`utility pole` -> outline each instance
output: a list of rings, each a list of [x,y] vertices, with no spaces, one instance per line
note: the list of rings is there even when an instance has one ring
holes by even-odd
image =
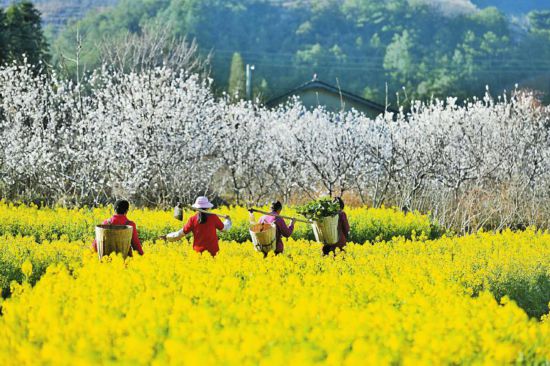
[[[246,67],[246,96],[247,100],[252,101],[253,101],[253,86],[252,81],[253,79],[252,74],[255,69],[254,65],[247,64]]]

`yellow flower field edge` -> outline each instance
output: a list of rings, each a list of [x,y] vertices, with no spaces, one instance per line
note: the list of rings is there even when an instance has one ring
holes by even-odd
[[[15,236],[32,236],[38,241],[59,239],[63,234],[71,241],[83,240],[88,241],[94,237],[94,226],[101,223],[112,215],[111,207],[68,209],[59,207],[53,208],[40,208],[34,205],[29,206],[0,201],[0,235],[9,234]],[[404,213],[398,210],[387,208],[364,208],[346,208],[352,230],[350,240],[357,243],[387,240],[397,236],[411,238],[415,232],[418,236],[422,233],[433,239],[441,234],[439,229],[430,223],[428,216],[415,212]],[[127,217],[137,224],[141,240],[153,240],[160,235],[180,229],[184,224],[173,218],[171,211],[143,208],[145,209],[131,209]],[[215,211],[232,217],[234,226],[228,233],[221,233],[221,239],[241,242],[250,240],[248,229],[249,219],[249,214],[245,207],[219,207]],[[314,240],[314,236],[310,225],[298,223],[293,238],[300,239]],[[298,216],[293,208],[285,208],[284,215]],[[185,219],[189,218],[192,212],[185,212]],[[256,214],[256,221],[260,216]]]
[[[119,257],[108,258],[101,264],[92,253],[84,254],[82,266],[67,269],[67,265],[52,265],[34,288],[27,283],[15,285],[12,297],[3,301],[0,322],[0,357],[6,365],[54,364],[59,365],[111,363],[132,364],[232,364],[236,365],[327,364],[544,364],[550,363],[550,321],[547,316],[529,318],[525,311],[538,315],[548,312],[550,273],[550,234],[529,230],[523,232],[484,233],[460,238],[443,238],[432,241],[397,239],[382,245],[350,245],[346,252],[322,258],[319,244],[291,240],[284,255],[265,259],[248,245],[222,242],[220,254],[215,258],[193,252],[188,244],[146,243],[147,255],[124,261]]]
[[[80,265],[83,255],[90,251],[87,247],[89,243],[85,244],[81,241],[77,242],[69,242],[66,237],[53,241],[44,241],[39,244],[31,237],[15,237],[8,235],[0,236],[0,286],[1,296],[5,297],[9,295],[10,285],[13,280],[21,284],[24,280],[33,285],[34,285],[46,271],[47,267],[53,264],[65,264],[69,268],[73,268]],[[24,274],[26,266],[29,270],[29,275]]]

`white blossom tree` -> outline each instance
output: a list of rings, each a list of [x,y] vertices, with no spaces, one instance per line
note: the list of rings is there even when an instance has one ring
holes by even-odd
[[[300,200],[324,194],[355,194],[366,204],[374,206],[388,205],[427,211],[442,225],[469,232],[480,227],[501,228],[507,226],[550,225],[550,108],[540,105],[531,94],[517,92],[495,98],[488,94],[483,98],[460,102],[453,98],[413,103],[410,111],[383,115],[373,120],[355,111],[332,113],[322,109],[308,110],[297,100],[273,110],[248,102],[231,103],[227,97],[214,97],[209,78],[167,64],[129,69],[103,68],[76,83],[59,78],[56,74],[36,74],[31,65],[9,65],[0,68],[0,196],[8,199],[77,205],[106,203],[117,197],[131,198],[136,204],[156,206],[191,200],[198,194],[220,195],[237,203],[260,203],[267,199]]]

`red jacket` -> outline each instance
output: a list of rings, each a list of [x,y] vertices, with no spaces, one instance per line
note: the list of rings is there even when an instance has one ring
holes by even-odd
[[[344,211],[340,211],[339,213],[338,228],[339,236],[339,240],[337,244],[335,245],[339,248],[343,248],[346,244],[349,236],[350,228],[347,216]]]
[[[193,233],[193,249],[198,252],[208,251],[213,256],[215,256],[219,250],[218,238],[216,230],[224,230],[224,225],[218,216],[210,214],[208,215],[205,223],[199,225],[198,219],[199,215],[198,213],[188,219],[183,229],[185,234]]]
[[[288,228],[283,218],[271,216],[269,215],[265,215],[260,218],[259,223],[264,224],[270,224],[275,223],[276,227],[276,248],[275,253],[281,253],[284,251],[284,247],[282,239],[283,236],[287,238],[291,236],[293,232],[294,228],[294,224],[291,224]],[[273,214],[277,214],[274,211]]]
[[[140,240],[138,235],[137,228],[135,223],[131,221],[124,215],[115,214],[115,215],[108,219],[103,222],[103,225],[128,225],[133,227],[133,232],[131,246],[129,252],[129,256],[132,256],[132,249],[136,250],[140,255],[144,254]],[[93,245],[93,249],[97,252],[97,244],[94,239]]]

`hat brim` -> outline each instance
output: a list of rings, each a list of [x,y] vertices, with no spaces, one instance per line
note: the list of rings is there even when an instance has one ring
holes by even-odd
[[[192,205],[193,208],[202,209],[210,209],[214,207],[212,203],[208,203],[204,205],[200,205],[195,203],[195,204]]]

